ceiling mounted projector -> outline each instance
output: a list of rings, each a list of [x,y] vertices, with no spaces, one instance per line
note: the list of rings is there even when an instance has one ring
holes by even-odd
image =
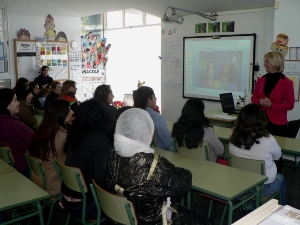
[[[198,12],[195,12],[187,10],[177,8],[169,6],[166,10],[164,16],[162,20],[166,22],[172,22],[183,23],[184,21],[184,17],[182,15],[178,15],[176,14],[176,10],[192,13],[208,19],[212,21],[215,21],[218,14],[217,13],[213,13],[210,15]],[[170,16],[167,15],[167,11],[169,8],[172,9],[172,15]]]
[[[168,17],[167,21],[171,21],[179,23],[183,23],[184,21],[184,19],[182,15],[175,15],[177,14],[173,15]]]

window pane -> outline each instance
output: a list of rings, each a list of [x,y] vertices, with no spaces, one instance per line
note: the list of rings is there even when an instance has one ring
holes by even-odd
[[[4,73],[8,72],[8,47],[6,43],[7,43],[7,27],[6,12],[6,8],[0,6],[0,43],[1,41],[0,55],[1,65],[3,62],[4,66],[4,69],[2,66],[0,69],[0,73]]]
[[[161,24],[161,18],[159,17],[154,16],[150,14],[147,14],[146,12],[146,25],[155,24]]]
[[[99,15],[94,15],[85,17],[81,17],[81,34],[82,36],[90,32],[90,31],[95,32],[101,32],[103,27],[102,28],[102,23],[101,14],[97,14]]]
[[[126,9],[125,12],[125,27],[135,26],[139,26],[143,25],[143,12],[135,9]]]
[[[122,10],[117,11],[109,12],[107,14],[107,29],[118,28],[122,28],[123,26]]]

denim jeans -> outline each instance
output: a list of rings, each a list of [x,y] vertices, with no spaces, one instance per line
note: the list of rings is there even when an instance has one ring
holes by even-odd
[[[281,205],[285,205],[287,204],[285,196],[286,188],[286,182],[285,177],[281,174],[279,173],[278,172],[274,181],[268,184],[264,184],[263,193],[263,197],[266,197],[271,195],[275,193],[279,190],[280,190],[281,196]]]
[[[66,201],[63,197],[62,201],[64,209],[68,212],[73,216],[79,219],[83,218],[82,217],[82,204],[79,204],[82,202],[77,202],[75,203]],[[97,219],[97,215],[98,211],[95,202],[90,202],[86,203],[86,220],[95,220]]]

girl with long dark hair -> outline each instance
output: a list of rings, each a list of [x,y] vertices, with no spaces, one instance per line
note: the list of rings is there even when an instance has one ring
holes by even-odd
[[[56,158],[59,162],[64,164],[65,158],[65,154],[63,150],[67,134],[67,127],[72,124],[73,120],[73,112],[70,108],[68,101],[61,99],[57,99],[50,101],[47,108],[45,111],[43,119],[39,127],[35,130],[32,141],[30,147],[28,151],[31,156],[41,159],[45,168],[47,177],[46,190],[51,196],[55,196],[59,194],[61,185],[56,171],[54,165],[52,161]],[[34,182],[38,185],[42,187],[44,182],[32,173],[32,178]]]
[[[229,139],[229,149],[232,154],[240,157],[265,161],[265,173],[268,179],[264,184],[263,193],[263,197],[269,196],[275,193],[279,190],[281,191],[281,206],[286,204],[285,192],[286,190],[286,182],[284,176],[280,173],[278,173],[274,160],[278,160],[281,156],[281,149],[273,136],[272,136],[267,129],[268,119],[264,111],[257,104],[248,104],[242,108],[238,115],[237,120],[233,128],[233,131]]]
[[[107,112],[101,104],[101,103],[93,99],[90,99],[80,104],[73,124],[68,131],[66,142],[63,150],[67,153],[66,158],[65,165],[80,168],[86,183],[89,186],[93,178],[101,186],[103,181],[104,171],[106,159],[110,152],[112,147],[109,137],[109,116]],[[63,184],[62,185],[63,201],[64,208],[69,211],[69,213],[81,219],[82,213],[82,197],[81,193],[73,191]],[[97,210],[91,191],[86,192],[87,204],[86,219],[96,219]]]
[[[11,89],[5,88],[0,89],[0,131],[1,129],[0,142],[1,146],[9,146],[13,154],[15,160],[14,167],[20,172],[24,175],[29,178],[29,170],[28,165],[25,158],[25,153],[29,146],[33,133],[33,132],[27,125],[20,121],[16,115],[19,111],[19,106],[20,104],[17,99],[15,92]]]
[[[216,162],[217,156],[221,156],[224,152],[224,148],[221,142],[218,138],[214,131],[212,126],[209,122],[209,120],[205,117],[204,112],[205,107],[203,101],[195,98],[196,99],[189,99],[185,104],[182,110],[181,115],[178,120],[173,126],[172,137],[176,139],[179,147],[184,146],[189,149],[196,148],[199,146],[202,146],[202,141],[208,142],[210,149],[210,161]]]

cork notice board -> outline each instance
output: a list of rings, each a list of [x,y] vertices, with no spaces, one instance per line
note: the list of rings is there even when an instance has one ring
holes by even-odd
[[[69,50],[67,41],[52,41],[40,42],[33,40],[21,40],[15,39],[14,42],[15,55],[15,59],[16,79],[23,77],[27,78],[29,81],[33,81],[36,77],[40,75],[40,68],[45,65],[49,67],[49,75],[55,80],[64,80],[69,79]]]

